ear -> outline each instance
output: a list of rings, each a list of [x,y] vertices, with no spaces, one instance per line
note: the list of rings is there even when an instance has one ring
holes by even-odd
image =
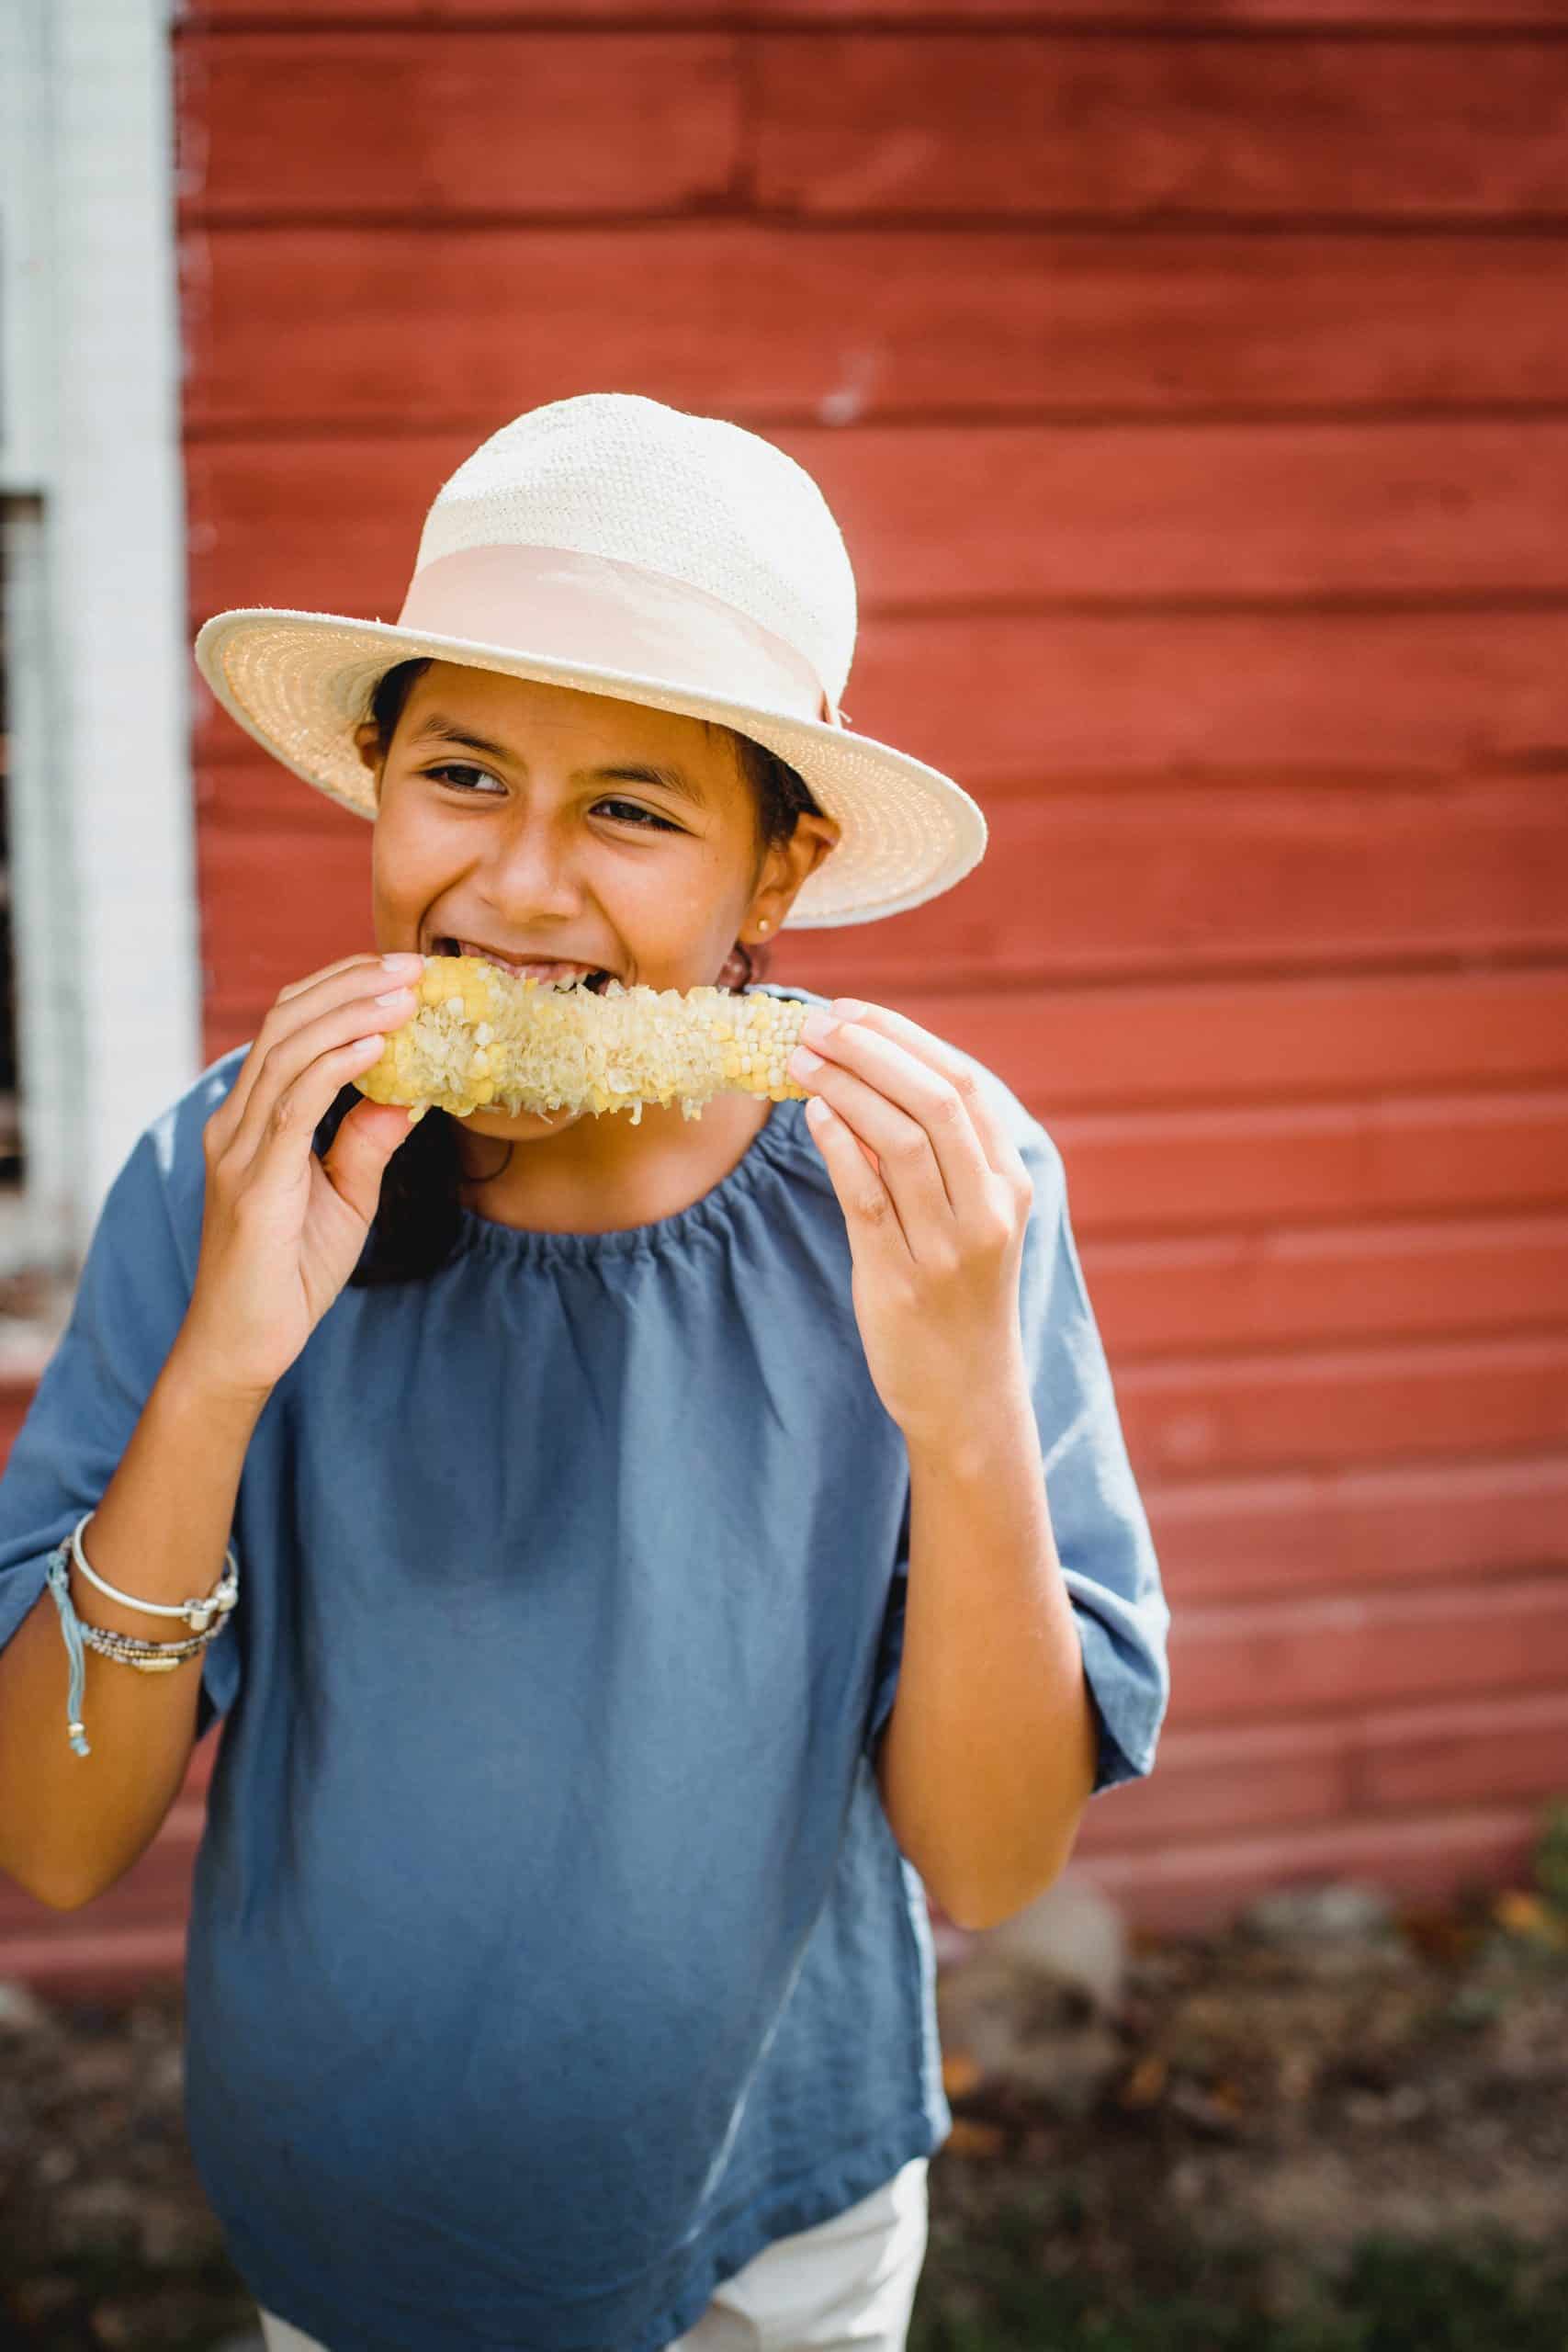
[[[808,835],[813,844],[811,861],[807,873],[814,872],[840,843],[842,830],[839,820],[826,816],[816,818],[803,814],[797,820],[796,839],[802,838],[809,828]]]
[[[380,764],[378,731],[374,721],[367,720],[355,729],[353,740],[364,764],[374,772]]]

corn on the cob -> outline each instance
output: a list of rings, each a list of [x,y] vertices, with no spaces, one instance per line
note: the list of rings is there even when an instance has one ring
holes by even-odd
[[[735,994],[710,985],[682,991],[608,981],[602,996],[580,982],[565,987],[513,975],[480,958],[429,956],[418,987],[420,1009],[406,1024],[387,1035],[380,1057],[354,1080],[361,1091],[377,1102],[410,1106],[416,1120],[433,1106],[462,1118],[487,1104],[505,1113],[629,1110],[638,1125],[644,1102],[679,1103],[684,1118],[700,1118],[703,1103],[720,1091],[737,1091],[778,1100],[804,1098],[807,1091],[789,1077],[786,1065],[810,1007],[798,1000]]]

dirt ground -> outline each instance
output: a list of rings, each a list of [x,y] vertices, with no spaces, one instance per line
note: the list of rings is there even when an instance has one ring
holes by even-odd
[[[1103,2352],[1389,2352],[1401,2346],[1495,2352],[1568,2352],[1568,1901],[1535,1885],[1347,1933],[1264,1939],[1243,1928],[1206,1941],[1137,1940],[1115,2006],[1040,1982],[1013,2020],[1016,2066],[1003,2076],[943,2035],[956,2129],[931,2167],[931,2236],[910,2352],[1051,2352],[1066,2343]],[[20,1987],[0,1985],[0,2346],[51,2352],[254,2352],[254,2314],[191,2172],[180,2120],[180,2002],[175,1987],[152,1989],[123,2008],[41,2001]],[[1393,2249],[1367,2266],[1369,2239]]]
[[[1136,1949],[1124,1996],[1108,2022],[1081,1997],[1043,1988],[1018,2038],[1020,2080],[967,2080],[961,2042],[943,2037],[955,2131],[932,2175],[932,2234],[910,2352],[1045,2352],[1056,2345],[1190,2352],[1568,2352],[1568,1915],[1530,1889],[1472,1899],[1444,1913],[1393,1912],[1383,1932],[1263,1941],[1247,1935]]]

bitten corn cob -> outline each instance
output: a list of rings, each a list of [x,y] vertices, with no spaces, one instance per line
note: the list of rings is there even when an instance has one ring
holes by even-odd
[[[807,1091],[788,1076],[786,1065],[810,1007],[798,1000],[735,994],[709,985],[681,991],[608,981],[602,996],[580,982],[566,987],[517,976],[476,956],[430,956],[419,984],[420,1009],[405,1025],[387,1035],[381,1057],[354,1080],[362,1092],[378,1102],[412,1106],[415,1121],[433,1106],[462,1117],[489,1103],[506,1113],[589,1110],[596,1114],[628,1108],[638,1125],[644,1102],[680,1103],[683,1118],[700,1118],[702,1104],[718,1091],[737,1091],[777,1100],[804,1098]]]

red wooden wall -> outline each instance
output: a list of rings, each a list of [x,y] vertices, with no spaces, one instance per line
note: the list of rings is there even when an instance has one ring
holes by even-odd
[[[1347,1871],[1433,1896],[1523,1869],[1543,1798],[1568,1788],[1568,0],[1125,0],[1092,7],[886,0],[547,10],[521,0],[199,0],[175,34],[193,629],[221,605],[272,603],[395,616],[434,489],[476,442],[524,407],[588,389],[632,390],[753,425],[810,468],[843,525],[862,587],[863,633],[846,698],[858,726],[953,772],[988,811],[993,847],[964,886],[910,915],[782,943],[772,974],[892,1002],[990,1062],[1044,1121],[1065,1152],[1081,1252],[1175,1608],[1173,1706],[1156,1777],[1091,1807],[1079,1857],[1141,1922],[1201,1927],[1276,1882]],[[367,829],[266,763],[197,685],[197,757],[209,1051],[245,1038],[282,981],[367,941]],[[63,1922],[12,1905],[0,1968],[172,1962],[205,1762],[158,1849],[99,1906]]]

